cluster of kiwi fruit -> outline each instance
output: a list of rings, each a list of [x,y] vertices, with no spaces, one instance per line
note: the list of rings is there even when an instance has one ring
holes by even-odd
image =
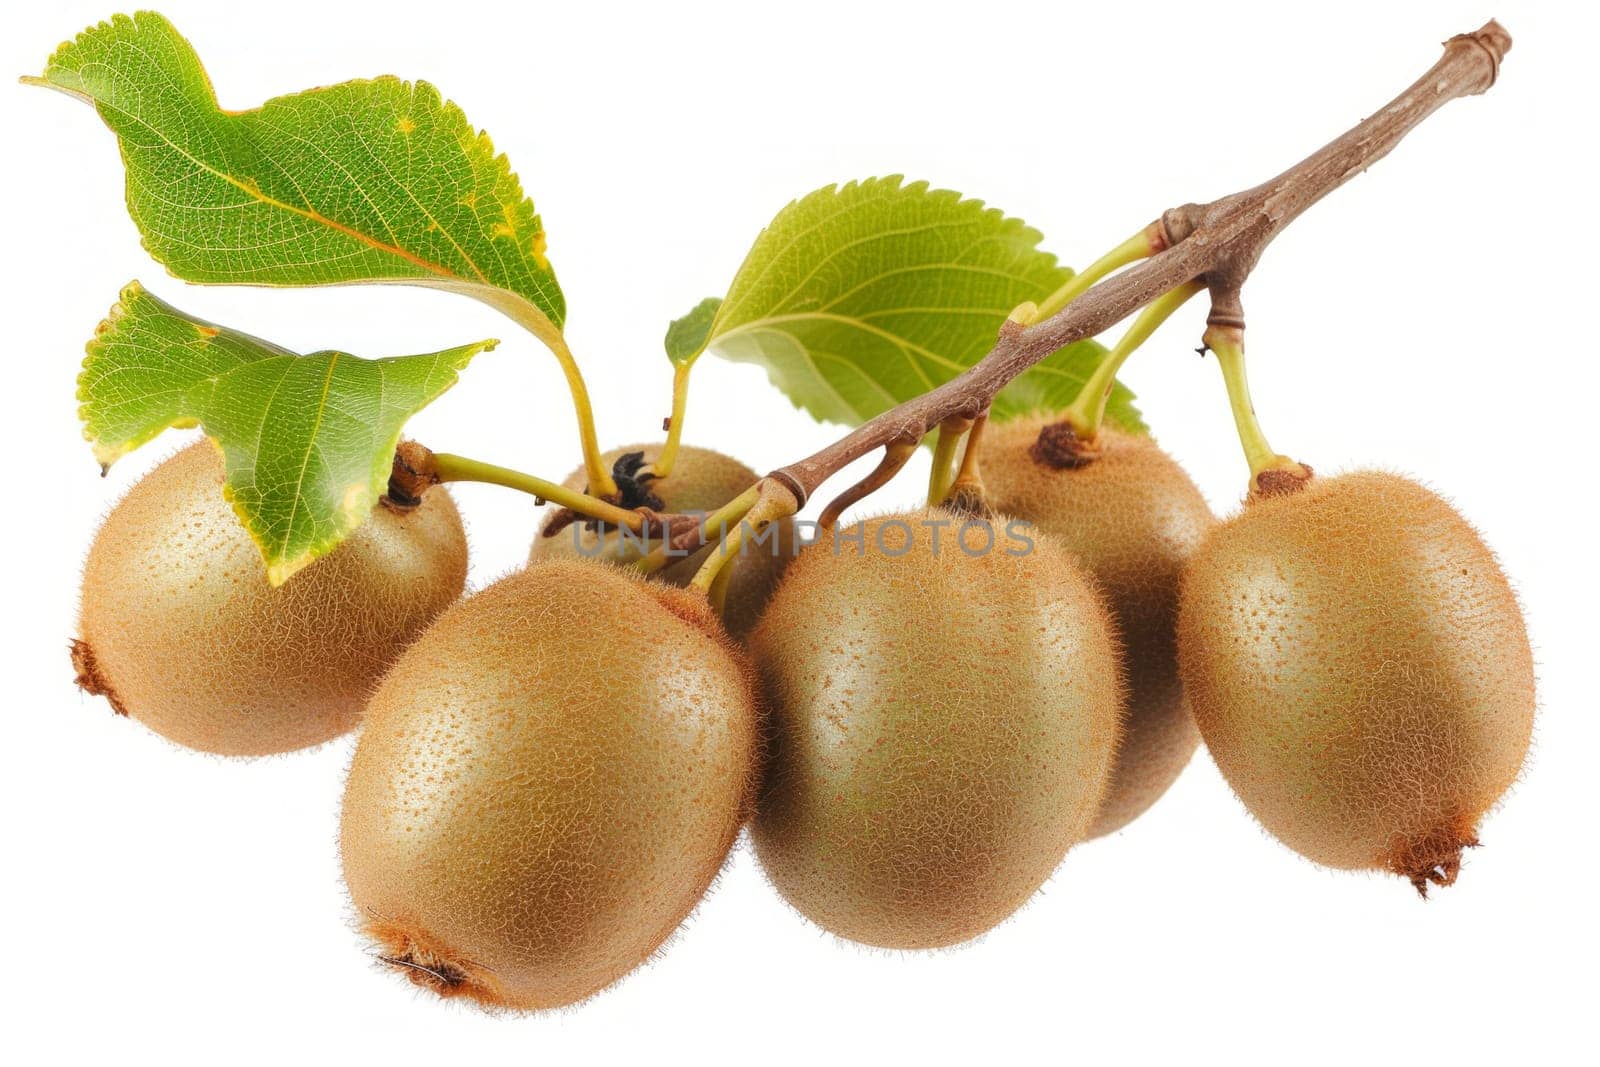
[[[385,964],[427,988],[494,1008],[536,1010],[577,1003],[634,970],[662,946],[706,893],[743,829],[777,892],[803,916],[844,940],[904,950],[950,946],[981,935],[1020,909],[1077,843],[1124,828],[1166,792],[1202,741],[1242,801],[1273,835],[1320,865],[1392,871],[1424,889],[1453,881],[1481,818],[1516,778],[1529,743],[1534,705],[1532,660],[1519,608],[1500,568],[1471,527],[1439,496],[1397,475],[1358,472],[1255,496],[1219,523],[1186,473],[1150,439],[1105,428],[1088,449],[1050,416],[992,426],[977,446],[984,514],[927,508],[865,520],[849,543],[825,537],[803,549],[787,524],[775,553],[737,560],[725,618],[687,585],[698,557],[642,578],[615,530],[556,520],[535,534],[527,567],[462,600],[467,552],[459,516],[442,486],[406,510],[383,505],[331,555],[274,590],[222,495],[218,452],[202,441],[157,468],[112,511],[89,554],[74,659],[81,684],[176,743],[216,753],[251,756],[315,745],[361,724],[343,803],[339,848],[356,916]],[[638,478],[630,491],[665,511],[713,510],[758,480],[750,469],[713,451],[684,448],[669,478]],[[659,446],[632,446],[606,457],[620,474],[647,473]],[[1027,551],[996,548],[995,526],[1026,521]]]

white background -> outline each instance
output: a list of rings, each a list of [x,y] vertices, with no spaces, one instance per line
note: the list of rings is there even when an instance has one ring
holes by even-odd
[[[379,972],[351,927],[333,836],[350,739],[295,756],[237,763],[181,751],[72,690],[67,655],[79,565],[99,516],[179,435],[127,458],[102,482],[78,429],[72,390],[83,343],[124,282],[136,277],[186,310],[296,347],[398,355],[495,335],[507,341],[411,427],[428,444],[561,477],[578,458],[559,373],[538,344],[487,308],[437,292],[392,288],[285,291],[184,287],[146,258],[124,210],[115,142],[83,104],[34,89],[2,85],[5,353],[5,710],[0,759],[4,851],[0,1045],[29,1063],[91,1054],[172,1062],[544,1062],[982,1060],[1463,1063],[1587,1050],[1593,1037],[1595,692],[1593,201],[1593,19],[1580,4],[1140,4],[684,5],[285,2],[261,6],[165,0],[162,7],[199,48],[225,106],[245,108],[278,93],[384,71],[436,81],[509,155],[542,212],[607,444],[654,437],[669,400],[664,323],[725,286],[761,225],[790,198],[830,181],[900,171],[986,199],[1042,228],[1050,248],[1080,266],[1171,204],[1223,194],[1271,175],[1387,100],[1435,60],[1440,39],[1498,15],[1517,40],[1492,93],[1448,105],[1386,160],[1308,214],[1272,247],[1246,292],[1255,397],[1273,444],[1328,471],[1373,463],[1424,476],[1481,527],[1520,589],[1541,666],[1541,714],[1533,760],[1454,886],[1424,904],[1399,880],[1320,871],[1262,834],[1202,754],[1158,807],[1116,837],[1076,849],[1034,904],[978,944],[940,954],[894,955],[843,945],[802,922],[769,891],[745,848],[665,957],[581,1009],[545,1017],[497,1018],[438,1002]],[[1163,443],[1181,458],[1220,512],[1234,508],[1245,480],[1215,364],[1193,355],[1205,310],[1195,301],[1146,347],[1125,373]],[[806,454],[839,433],[796,413],[755,368],[705,360],[697,373],[686,439],[731,450],[762,471]],[[519,563],[536,517],[531,503],[503,489],[462,488],[477,587]],[[6,8],[0,71],[35,73],[58,41],[116,9],[98,0]],[[919,496],[916,468],[880,497],[880,506]]]

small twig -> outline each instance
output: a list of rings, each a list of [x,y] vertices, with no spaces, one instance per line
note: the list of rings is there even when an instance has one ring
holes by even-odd
[[[887,443],[881,462],[867,476],[840,494],[825,508],[818,521],[820,528],[831,531],[845,510],[887,483],[902,469],[919,446],[916,439]]]
[[[895,441],[918,440],[950,417],[977,418],[1005,385],[1055,350],[1100,333],[1170,290],[1195,280],[1204,281],[1212,295],[1211,325],[1239,328],[1244,324],[1239,291],[1267,245],[1306,209],[1387,154],[1408,132],[1450,100],[1483,92],[1492,86],[1512,38],[1493,20],[1477,31],[1446,40],[1443,55],[1432,68],[1392,102],[1314,154],[1265,183],[1206,204],[1188,204],[1165,212],[1158,221],[1165,249],[1092,286],[1059,311],[1032,325],[1008,320],[991,352],[962,375],[869,421],[817,453],[771,472],[767,477],[788,489],[800,504],[847,464]]]

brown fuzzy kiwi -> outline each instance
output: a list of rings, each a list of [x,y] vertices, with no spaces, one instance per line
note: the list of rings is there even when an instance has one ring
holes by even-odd
[[[769,770],[751,831],[758,857],[778,891],[800,912],[833,934],[870,945],[909,949],[953,945],[988,931],[1027,901],[1090,827],[1109,779],[1119,730],[1122,694],[1115,635],[1107,611],[1087,578],[1058,546],[1035,534],[1032,553],[1009,555],[1005,519],[994,520],[995,549],[970,555],[955,540],[964,518],[924,511],[866,521],[861,528],[867,549],[825,538],[800,554],[750,640],[771,714]],[[981,551],[986,535],[973,528],[965,543]]]
[[[1120,633],[1129,687],[1126,725],[1110,790],[1089,834],[1094,838],[1122,828],[1153,805],[1177,779],[1199,745],[1199,733],[1186,706],[1177,667],[1176,630],[1179,585],[1184,566],[1216,521],[1198,488],[1179,465],[1151,439],[1104,427],[1097,436],[1095,452],[1078,463],[1051,446],[1051,431],[1061,426],[1049,416],[1036,416],[990,427],[980,443],[979,460],[987,500],[995,509],[1033,523],[1077,558],[1105,595]]]
[[[1383,870],[1402,875],[1420,890],[1455,880],[1463,848],[1476,844],[1479,821],[1517,778],[1530,742],[1535,705],[1533,660],[1522,616],[1506,577],[1474,529],[1442,498],[1412,481],[1389,473],[1361,472],[1313,480],[1297,493],[1257,498],[1208,537],[1185,576],[1179,625],[1181,669],[1197,721],[1213,757],[1248,809],[1279,839],[1315,862],[1334,868]]]
[[[345,876],[361,920],[386,961],[421,986],[488,1006],[531,1011],[573,1004],[613,983],[648,959],[694,908],[718,873],[750,809],[757,765],[758,716],[749,664],[698,594],[638,578],[622,569],[574,561],[546,561],[503,579],[446,612],[389,672],[369,706],[345,790],[340,842]]]
[[[630,500],[625,492],[624,507],[647,505],[663,512],[710,514],[756,483],[760,476],[739,461],[710,449],[682,445],[670,477],[644,481]],[[730,634],[741,638],[753,627],[797,548],[793,520],[785,517],[764,534],[760,544],[748,544],[733,564],[724,604],[723,621]],[[548,520],[530,546],[529,562],[545,559],[607,558],[600,531],[581,521],[554,528]],[[712,549],[707,547],[661,570],[655,577],[676,586],[687,586]],[[605,453],[601,459],[608,469],[614,469],[619,460],[638,453],[642,464],[653,462],[659,455],[662,443],[631,445]],[[581,490],[587,486],[586,471],[580,467],[564,480],[565,487]],[[613,530],[604,539],[614,553],[619,539]]]
[[[401,515],[381,505],[336,550],[276,588],[269,586],[261,554],[222,493],[223,467],[218,448],[204,439],[157,466],[111,511],[94,541],[84,570],[78,640],[72,644],[79,685],[171,740],[191,748],[232,756],[265,755],[320,744],[353,728],[375,683],[394,659],[464,589],[468,548],[459,515],[448,493],[432,489],[420,507]]]

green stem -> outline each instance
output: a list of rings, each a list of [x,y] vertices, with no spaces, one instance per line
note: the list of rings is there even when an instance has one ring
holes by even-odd
[[[1185,302],[1205,288],[1203,283],[1196,281],[1172,289],[1147,305],[1096,368],[1073,402],[1063,413],[1063,418],[1081,440],[1090,441],[1098,434],[1117,375],[1125,361]]]
[[[752,486],[720,508],[707,515],[700,525],[700,533],[702,544],[710,543],[714,535],[722,540],[722,532],[730,522],[738,523],[749,513],[759,499],[759,483]],[[635,567],[645,574],[654,573],[684,558],[684,554],[668,554],[669,543],[663,543],[638,560]]]
[[[639,512],[623,508],[557,483],[512,469],[448,453],[433,453],[438,479],[442,482],[471,481],[498,485],[518,490],[557,504],[585,516],[637,531],[641,528],[643,517]]]
[[[658,478],[666,478],[671,472],[679,451],[686,409],[689,379],[693,364],[692,360],[674,364],[672,403],[671,413],[668,421],[666,441],[656,461],[648,466],[648,472]]]
[[[1139,260],[1149,257],[1164,247],[1160,226],[1156,224],[1145,228],[1108,252],[1082,271],[1077,273],[1038,305],[1032,321],[1040,321],[1052,316],[1109,274]]]
[[[727,592],[735,567],[722,562],[705,592],[710,603],[719,616],[725,616]]]
[[[613,499],[619,494],[611,472],[604,464],[598,442],[592,406],[586,384],[576,360],[561,330],[541,311],[526,300],[502,290],[496,290],[484,300],[541,340],[555,356],[565,377],[571,396],[577,421],[589,490],[597,497]]]
[[[1304,472],[1305,468],[1291,458],[1278,453],[1269,444],[1259,424],[1250,395],[1246,373],[1242,331],[1235,328],[1211,326],[1204,334],[1204,343],[1216,356],[1223,375],[1238,436],[1250,469],[1252,485],[1256,485],[1260,473],[1270,470]]]
[[[971,420],[955,419],[942,422],[937,433],[927,496],[928,507],[936,507],[944,501],[955,478],[954,465],[957,451],[971,425]]]
[[[584,459],[588,488],[595,496],[611,499],[617,498],[618,489],[611,472],[604,462],[598,441],[593,411],[588,392],[575,358],[562,336],[558,334],[553,338],[546,339],[562,368],[572,397]]]
[[[988,423],[987,411],[974,420],[966,437],[966,442],[959,465],[943,499],[948,499],[960,488],[974,492],[981,496],[982,486],[978,456],[982,439]]]
[[[727,576],[732,570],[727,564],[738,555],[747,536],[759,532],[772,522],[793,514],[797,510],[795,498],[786,489],[769,492],[763,490],[771,482],[763,480],[739,497],[740,502],[753,493],[756,499],[735,522],[734,526],[720,541],[718,549],[701,565],[689,586],[706,594],[718,610],[722,609],[721,598],[726,588]]]

